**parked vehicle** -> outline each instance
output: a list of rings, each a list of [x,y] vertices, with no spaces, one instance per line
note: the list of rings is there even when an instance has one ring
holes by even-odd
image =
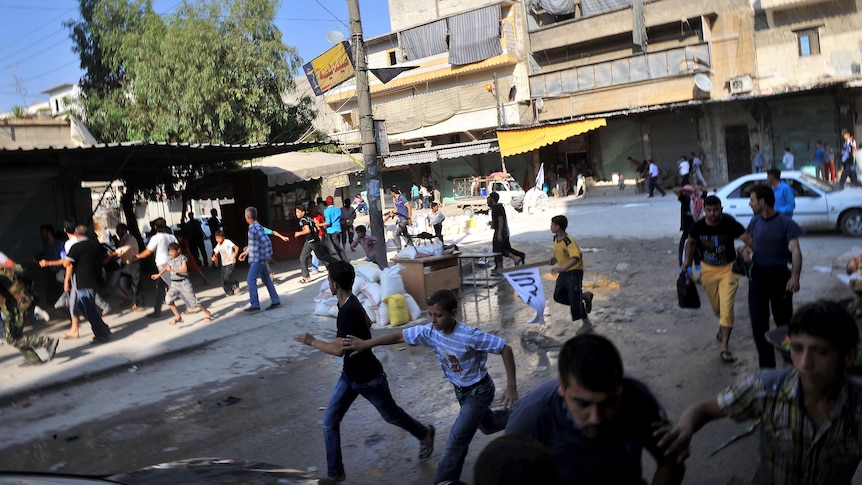
[[[839,189],[828,183],[797,171],[782,172],[782,180],[792,187],[795,197],[796,207],[792,219],[804,229],[817,230],[839,230],[849,236],[862,237],[862,189],[856,188]],[[722,200],[723,212],[733,216],[746,227],[753,213],[749,205],[751,191],[755,185],[765,183],[766,173],[757,173],[737,178],[718,190],[714,194]]]
[[[486,177],[475,177],[458,179],[454,179],[455,195],[455,205],[469,214],[488,211],[487,196],[492,192],[497,192],[500,197],[500,203],[511,206],[519,212],[523,210],[525,193],[518,183],[508,173],[496,172]]]

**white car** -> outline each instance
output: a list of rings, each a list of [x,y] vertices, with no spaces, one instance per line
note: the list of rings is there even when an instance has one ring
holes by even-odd
[[[828,183],[797,171],[782,172],[782,181],[790,185],[794,192],[796,207],[793,214],[793,220],[805,230],[838,230],[850,236],[862,237],[862,189],[856,188],[839,189]],[[749,205],[751,189],[756,185],[765,183],[766,173],[757,173],[737,178],[713,193],[722,200],[723,212],[736,218],[743,226],[747,226],[753,212]]]

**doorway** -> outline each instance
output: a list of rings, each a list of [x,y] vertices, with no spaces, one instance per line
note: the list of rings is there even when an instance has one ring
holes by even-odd
[[[748,127],[744,125],[725,126],[725,146],[727,157],[728,177],[728,181],[732,180],[744,175],[751,173],[751,164],[750,160],[751,148],[749,138]]]

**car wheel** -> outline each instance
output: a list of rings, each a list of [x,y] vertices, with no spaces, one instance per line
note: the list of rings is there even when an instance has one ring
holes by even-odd
[[[851,209],[844,213],[840,218],[839,227],[841,232],[849,236],[862,237],[862,210],[856,209]]]
[[[472,208],[470,207],[464,207],[463,210],[463,214],[468,217],[473,217],[474,212]]]

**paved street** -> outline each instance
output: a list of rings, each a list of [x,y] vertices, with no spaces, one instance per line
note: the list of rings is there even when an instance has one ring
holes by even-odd
[[[322,275],[311,285],[299,285],[296,261],[276,264],[277,286],[285,304],[279,309],[252,315],[242,314],[248,293],[226,298],[215,284],[199,294],[216,316],[209,325],[196,313],[175,327],[130,312],[106,317],[115,338],[107,345],[88,347],[89,328],[83,324],[81,340],[62,342],[55,360],[38,368],[19,368],[19,355],[9,346],[0,346],[0,418],[6,449],[0,455],[0,469],[19,467],[81,473],[100,473],[196,456],[225,456],[266,461],[316,473],[326,468],[319,422],[341,362],[292,341],[292,335],[306,330],[327,340],[334,337],[334,319],[309,315]],[[577,200],[553,200],[549,213],[512,215],[513,245],[527,251],[529,262],[550,257],[549,216],[565,211],[571,221],[570,231],[587,251],[588,285],[598,294],[593,316],[599,332],[612,338],[621,349],[628,372],[647,382],[664,403],[673,420],[688,403],[706,398],[756,367],[742,286],[737,301],[737,327],[732,344],[741,361],[729,367],[719,363],[710,332],[715,322],[707,306],[695,311],[676,308],[674,284],[679,205],[672,196],[647,200],[643,195]],[[416,465],[416,443],[399,430],[380,422],[368,403],[357,403],[345,422],[345,454],[351,483],[429,483],[446,433],[456,413],[456,404],[430,352],[396,346],[378,351],[400,405],[438,427],[438,450],[429,462]],[[557,344],[575,334],[560,305],[549,304],[546,327],[526,326],[530,310],[514,297],[508,284],[503,283],[475,297],[467,291],[462,300],[462,320],[505,337],[515,347],[521,396],[554,374],[554,344],[545,349],[526,348],[519,340],[525,330],[537,330]],[[711,425],[697,437],[686,483],[725,483],[744,476],[753,466],[754,442],[750,438],[713,458],[706,455],[742,427],[728,423]],[[839,254],[862,242],[835,234],[818,234],[804,237],[803,287],[796,304],[826,296],[845,299],[849,295],[833,276],[815,271],[815,266],[829,266]],[[491,356],[488,366],[499,388],[505,382],[499,357]],[[489,231],[463,236],[457,244],[465,246],[489,240]],[[468,469],[488,437],[477,435],[463,477],[472,477]],[[45,330],[59,335],[66,327],[59,323]],[[220,407],[230,395],[241,399],[238,403]],[[554,282],[545,281],[546,298]]]

